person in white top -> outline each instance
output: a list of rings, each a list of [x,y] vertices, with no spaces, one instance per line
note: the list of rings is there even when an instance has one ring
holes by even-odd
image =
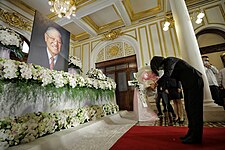
[[[216,76],[217,76],[219,72],[217,68],[211,64],[210,64],[208,56],[202,56],[202,60],[205,67],[205,70],[209,85],[211,94],[212,95],[212,99],[213,99],[215,103],[221,106],[223,106],[223,104],[222,100],[220,96],[220,92],[219,87]]]
[[[225,89],[225,68],[224,68],[219,71],[218,80],[219,87],[222,89]]]
[[[223,100],[223,106],[225,111],[225,68],[224,68],[220,70],[219,73],[218,78],[218,82],[220,89],[221,96]],[[221,57],[224,61],[225,59],[225,52]]]

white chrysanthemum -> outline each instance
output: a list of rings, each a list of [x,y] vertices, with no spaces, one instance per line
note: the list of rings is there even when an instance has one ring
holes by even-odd
[[[87,75],[90,79],[91,78],[102,80],[106,80],[107,78],[105,74],[102,73],[104,72],[100,71],[102,70],[96,69],[91,68],[87,73]]]
[[[20,69],[21,77],[25,79],[31,79],[32,77],[32,69],[33,67],[30,63],[29,65],[23,62],[19,65]]]
[[[3,66],[4,70],[3,68],[4,78],[6,78],[10,79],[18,77],[16,73],[17,72],[18,64],[17,66],[14,60],[7,59],[3,64]]]
[[[93,85],[95,89],[98,89],[99,87],[99,80],[93,80]]]
[[[44,69],[44,68],[40,66],[30,64],[33,66],[32,68],[32,72],[33,78],[34,80],[38,80],[40,77],[42,73],[41,70]],[[34,66],[35,66],[36,67],[34,67]]]
[[[80,59],[74,56],[70,56],[69,59],[69,65],[73,64],[74,65],[80,68],[82,68],[82,64]]]
[[[0,28],[0,40],[3,45],[14,45],[18,47],[20,47],[21,41],[22,41],[19,35],[20,34],[18,34],[14,31],[10,29],[6,28],[2,26]]]
[[[64,85],[64,80],[63,73],[59,71],[53,71],[52,74],[53,78],[53,82],[56,87],[57,88],[65,86]]]
[[[93,87],[93,80],[94,79],[88,78],[85,79],[86,85],[88,87]]]
[[[101,83],[99,85],[100,89],[101,89],[105,90],[105,88],[106,90],[105,85],[103,81],[98,82]]]
[[[42,86],[44,86],[52,83],[53,81],[51,73],[52,73],[49,69],[45,69],[43,68],[40,72],[41,76],[40,74],[40,78],[42,82]]]
[[[71,87],[74,88],[77,86],[77,81],[76,83],[77,80],[75,75],[74,74],[70,74],[66,77],[68,77],[68,81],[70,82],[68,82]]]
[[[80,87],[84,87],[86,84],[85,79],[81,76],[77,74],[76,75],[77,83]]]

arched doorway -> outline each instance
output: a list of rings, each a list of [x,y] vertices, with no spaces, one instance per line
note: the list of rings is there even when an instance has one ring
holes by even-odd
[[[121,110],[127,110],[132,111],[133,109],[133,101],[134,87],[132,87],[128,86],[128,82],[129,80],[133,80],[133,73],[137,71],[140,65],[141,60],[138,51],[139,50],[137,41],[129,37],[125,36],[122,36],[118,38],[111,41],[103,41],[98,44],[92,52],[91,55],[91,68],[96,68],[100,69],[109,77],[113,78],[117,84],[116,93],[116,97],[117,103],[119,106]]]
[[[216,66],[219,68],[217,69],[223,69],[221,68],[225,67],[225,63],[222,58],[223,53],[225,53],[225,32],[219,29],[213,28],[206,28],[196,34],[196,35],[200,49],[202,55],[207,55],[209,58],[211,63]]]
[[[116,101],[119,106],[120,110],[124,110],[133,111],[133,103],[134,87],[132,86],[128,86],[128,81],[133,80],[134,80],[134,78],[133,74],[137,72],[137,68],[136,55],[132,55],[134,56],[130,56],[122,58],[116,59],[98,63],[96,63],[96,68],[101,69],[106,76],[111,78],[115,81],[117,85],[116,92]]]

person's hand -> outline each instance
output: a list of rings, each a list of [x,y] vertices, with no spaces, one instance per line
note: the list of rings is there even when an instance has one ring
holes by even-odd
[[[165,89],[165,93],[169,94],[169,93],[168,89]]]
[[[151,83],[149,88],[154,91],[155,91],[155,90],[157,86],[158,85],[154,82],[155,83]]]
[[[211,65],[208,61],[204,61],[204,65],[206,68],[210,68],[211,66]]]
[[[178,88],[178,92],[179,94],[182,90],[183,89]]]

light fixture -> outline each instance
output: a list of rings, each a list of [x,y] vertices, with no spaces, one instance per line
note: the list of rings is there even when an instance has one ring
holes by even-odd
[[[193,12],[191,19],[195,20],[196,25],[197,24],[201,24],[205,15],[203,11],[201,10],[199,9],[201,8],[197,9],[197,10]]]
[[[49,0],[48,3],[51,7],[50,10],[51,12],[55,12],[58,16],[59,18],[66,17],[69,19],[71,18],[71,15],[75,16],[76,8],[76,0]]]
[[[200,19],[199,17],[195,22],[196,24],[200,24],[202,21],[201,17]]]
[[[197,19],[198,18],[202,19],[205,15],[203,12],[201,12],[197,15]]]
[[[171,13],[167,13],[165,17],[166,19],[165,23],[164,21],[164,25],[163,29],[164,31],[168,31],[170,26],[171,28],[174,24],[174,21]]]

